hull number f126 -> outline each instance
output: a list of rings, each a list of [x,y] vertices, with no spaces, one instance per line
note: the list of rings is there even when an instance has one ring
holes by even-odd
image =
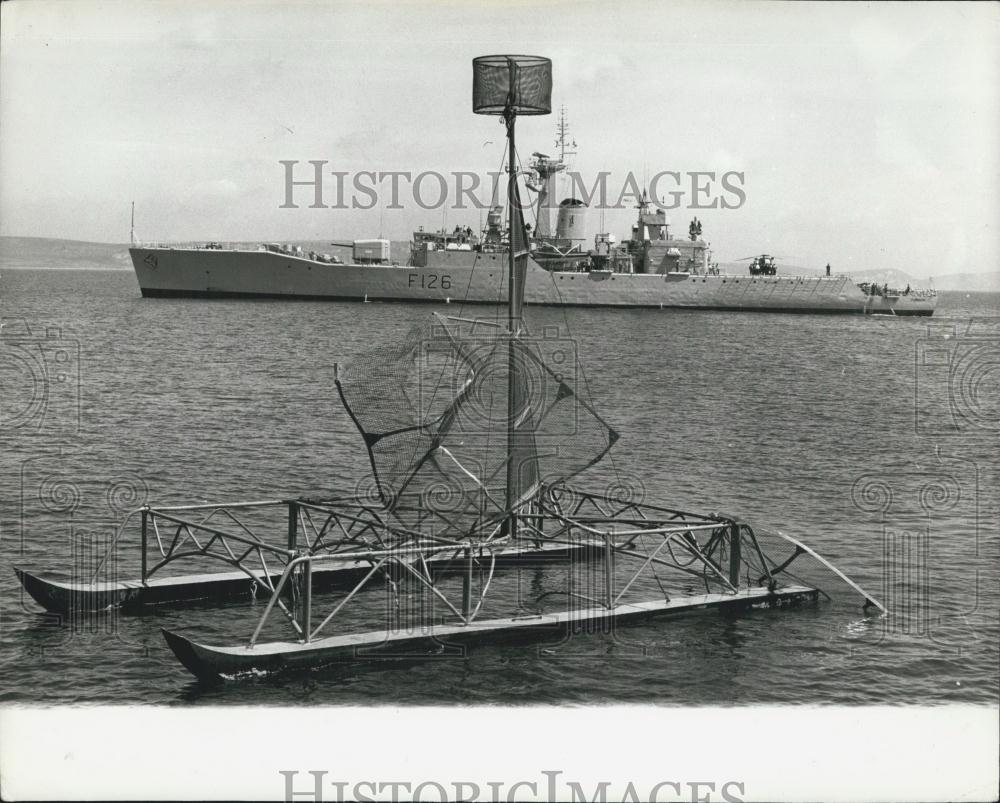
[[[418,287],[422,289],[442,289],[446,290],[451,288],[451,277],[448,275],[441,275],[426,273],[411,272],[408,276],[408,287],[413,288]]]

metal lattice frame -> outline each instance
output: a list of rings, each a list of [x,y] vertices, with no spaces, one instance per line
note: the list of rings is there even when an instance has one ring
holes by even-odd
[[[250,581],[270,592],[270,598],[247,645],[252,649],[275,609],[281,612],[303,644],[315,640],[377,576],[395,586],[393,577],[411,578],[461,624],[470,625],[482,611],[501,555],[548,549],[585,550],[604,561],[603,596],[597,600],[572,590],[547,592],[583,599],[611,612],[629,605],[627,596],[641,576],[653,577],[667,601],[671,595],[656,569],[668,572],[671,578],[703,582],[706,593],[738,594],[741,587],[765,586],[774,591],[780,574],[797,580],[787,569],[801,555],[815,553],[791,539],[795,551],[780,563],[765,555],[752,528],[728,517],[699,514],[591,493],[563,486],[543,487],[514,510],[516,529],[493,520],[457,539],[402,526],[392,512],[379,505],[352,498],[328,500],[306,498],[229,504],[143,508],[128,516],[108,552],[114,551],[123,529],[136,514],[141,518],[143,584],[166,567],[181,560],[221,561],[245,573]],[[313,625],[314,569],[349,562],[367,568],[363,577],[337,598],[317,625]],[[457,573],[463,575],[462,602],[452,601],[438,583],[442,575]],[[248,519],[261,510],[272,515],[270,541]],[[273,522],[280,515],[288,523],[284,546],[276,546]],[[396,501],[433,520],[435,514],[415,499]],[[473,568],[489,566],[477,595],[473,593]],[[632,564],[619,587],[614,566]]]
[[[628,605],[627,596],[641,576],[652,575],[668,600],[669,594],[655,569],[702,581],[708,591],[737,595],[742,584],[775,586],[774,574],[784,571],[799,552],[782,566],[765,557],[750,526],[725,517],[696,514],[562,487],[544,489],[513,511],[518,520],[519,537],[484,539],[478,535],[460,539],[433,539],[383,524],[378,547],[362,547],[354,536],[334,543],[324,542],[325,550],[305,550],[288,562],[248,643],[250,649],[257,643],[264,626],[288,589],[297,589],[302,601],[291,618],[301,643],[313,642],[375,577],[395,571],[416,581],[425,593],[432,594],[460,624],[470,625],[482,611],[496,568],[498,555],[506,549],[562,546],[572,549],[583,547],[604,558],[603,598],[598,600],[573,592],[556,592],[593,602],[611,612]],[[340,558],[369,563],[369,572],[332,605],[332,609],[313,626],[313,568]],[[444,559],[458,565],[463,576],[462,603],[453,602],[440,586],[430,564]],[[329,522],[364,521],[342,510],[339,503],[308,503],[310,512],[321,511],[326,517],[322,531],[330,532]],[[473,563],[488,560],[488,575],[477,596],[471,593]],[[613,566],[621,559],[635,564],[618,588]],[[369,521],[360,529],[367,530],[373,525]],[[345,528],[340,535],[353,536]]]

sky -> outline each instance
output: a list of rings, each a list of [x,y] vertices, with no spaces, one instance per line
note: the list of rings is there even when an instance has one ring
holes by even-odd
[[[663,170],[681,174],[681,208],[667,211],[675,234],[683,234],[696,214],[719,262],[767,251],[797,265],[851,270],[896,268],[918,276],[997,269],[1000,199],[1000,6],[993,4],[844,3],[454,2],[112,2],[17,0],[0,5],[0,234],[127,242],[131,201],[136,203],[136,233],[143,240],[322,240],[382,236],[405,240],[416,227],[479,226],[479,209],[421,209],[404,183],[399,209],[386,209],[390,196],[372,209],[311,209],[312,189],[294,188],[298,208],[285,208],[285,160],[298,160],[297,179],[311,178],[310,159],[352,178],[362,171],[472,171],[487,182],[503,156],[503,131],[496,118],[471,113],[472,57],[490,53],[532,53],[553,59],[553,108],[564,106],[577,149],[572,166],[589,184],[603,170],[615,197],[631,172],[640,187]],[[522,163],[537,149],[552,154],[556,114],[519,119],[518,142]],[[690,209],[691,202],[739,198],[721,191],[718,178],[736,172],[746,200],[736,208]],[[635,218],[634,198],[603,214],[604,230],[626,237]],[[714,191],[693,200],[688,173],[715,173]],[[602,213],[590,210],[588,234],[601,229]],[[334,203],[335,183],[324,179],[324,203]],[[427,183],[423,198],[433,200],[436,184]]]

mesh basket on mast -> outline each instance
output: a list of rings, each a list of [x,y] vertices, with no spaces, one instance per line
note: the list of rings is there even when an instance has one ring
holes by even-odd
[[[475,114],[502,115],[509,113],[528,115],[542,115],[551,113],[552,65],[549,58],[526,55],[490,55],[478,57],[473,60],[473,110]]]

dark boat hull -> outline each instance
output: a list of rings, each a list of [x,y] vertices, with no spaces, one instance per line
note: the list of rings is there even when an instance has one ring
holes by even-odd
[[[135,612],[150,606],[175,605],[203,601],[252,597],[257,594],[266,595],[268,590],[258,583],[256,589],[249,575],[240,571],[188,575],[152,579],[144,583],[138,580],[121,582],[77,583],[48,579],[14,566],[15,574],[31,598],[48,611],[61,614],[97,612],[114,608],[127,612]],[[511,549],[496,552],[497,567],[524,565],[568,559],[573,553],[588,549],[586,543],[579,546],[548,545],[541,548]],[[313,570],[314,588],[319,591],[353,586],[369,572],[370,563],[353,560],[350,564],[318,565]],[[428,561],[438,571],[448,571],[459,567],[459,561],[439,557]],[[277,584],[281,573],[270,575],[271,584]]]
[[[48,579],[14,566],[14,571],[26,592],[40,605],[48,611],[61,614],[97,612],[114,608],[130,611],[153,605],[167,605],[209,599],[218,599],[253,595],[250,577],[241,572],[191,575],[144,583],[137,581],[94,583],[74,583]],[[272,582],[276,582],[278,576],[272,576]]]
[[[736,612],[755,607],[775,606],[817,600],[819,591],[802,585],[770,591],[765,588],[745,589],[736,594],[707,594],[617,606],[611,611],[600,608],[474,622],[470,625],[438,625],[414,631],[380,631],[328,637],[307,644],[298,642],[274,642],[247,647],[214,646],[201,644],[171,631],[162,630],[165,640],[182,664],[200,681],[212,683],[265,674],[311,669],[342,663],[385,661],[404,662],[451,653],[461,657],[467,648],[475,645],[546,640],[557,643],[576,628],[592,633],[653,617],[709,609]]]

